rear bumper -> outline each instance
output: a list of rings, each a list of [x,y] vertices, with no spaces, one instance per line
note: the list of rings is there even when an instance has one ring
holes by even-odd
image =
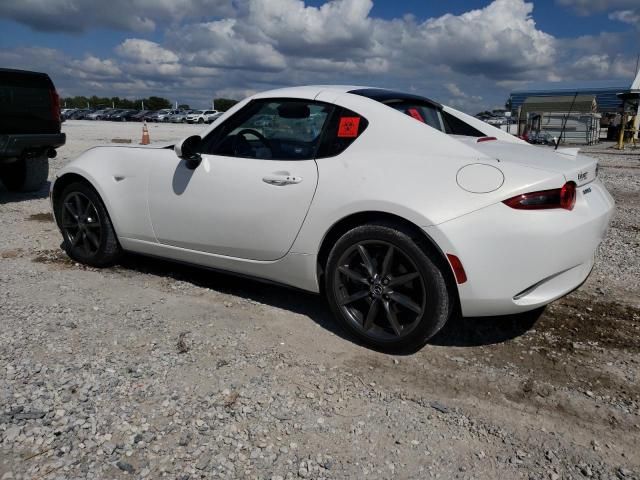
[[[604,237],[614,210],[614,201],[601,183],[597,180],[579,188],[576,205],[572,211],[558,209],[531,211],[514,210],[501,203],[496,204],[442,224],[424,229],[446,253],[453,253],[460,258],[468,278],[467,282],[458,286],[462,312],[466,316],[483,316],[509,314],[531,310],[549,303],[569,293],[585,281],[593,267],[595,251]]]
[[[21,156],[24,151],[46,148],[57,148],[64,145],[66,141],[66,136],[63,132],[56,134],[30,134],[8,135],[0,135],[0,157],[16,157]]]

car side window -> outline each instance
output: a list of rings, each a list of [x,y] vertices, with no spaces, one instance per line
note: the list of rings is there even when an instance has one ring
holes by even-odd
[[[293,99],[269,99],[253,101],[235,114],[203,140],[203,153],[234,157],[282,160],[306,160],[315,158],[316,153],[325,122],[333,109],[331,105],[313,101]]]
[[[445,111],[442,111],[441,114],[445,127],[446,134],[460,135],[464,136],[479,137],[483,137],[487,135],[463,121]]]
[[[337,156],[343,152],[364,132],[368,125],[368,121],[360,115],[352,111],[342,107],[336,107],[330,119],[327,123],[325,130],[316,158],[321,158]]]
[[[428,104],[401,100],[399,101],[389,101],[384,103],[393,108],[407,115],[440,131],[445,131],[445,126],[439,110]]]

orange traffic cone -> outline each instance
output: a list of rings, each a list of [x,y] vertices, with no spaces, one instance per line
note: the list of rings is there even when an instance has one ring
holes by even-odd
[[[150,144],[150,137],[148,129],[146,122],[144,122],[142,132],[142,136],[141,145],[146,145]]]

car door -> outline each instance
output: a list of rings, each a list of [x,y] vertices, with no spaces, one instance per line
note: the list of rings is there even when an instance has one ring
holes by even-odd
[[[202,161],[195,169],[190,168],[186,161],[171,155],[162,155],[150,171],[149,202],[150,215],[157,241],[163,244],[197,251],[239,258],[265,261],[279,259],[286,255],[300,230],[314,195],[318,179],[317,167],[314,159],[324,122],[333,108],[326,104],[296,99],[264,100],[252,101],[204,138],[200,147]]]

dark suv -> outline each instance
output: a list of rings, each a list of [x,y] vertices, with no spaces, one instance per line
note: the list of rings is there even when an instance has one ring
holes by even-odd
[[[48,159],[55,157],[57,148],[65,144],[66,136],[61,131],[60,104],[57,92],[49,76],[44,73],[33,72],[0,68],[0,180],[9,191],[36,191],[46,182],[48,175]]]

